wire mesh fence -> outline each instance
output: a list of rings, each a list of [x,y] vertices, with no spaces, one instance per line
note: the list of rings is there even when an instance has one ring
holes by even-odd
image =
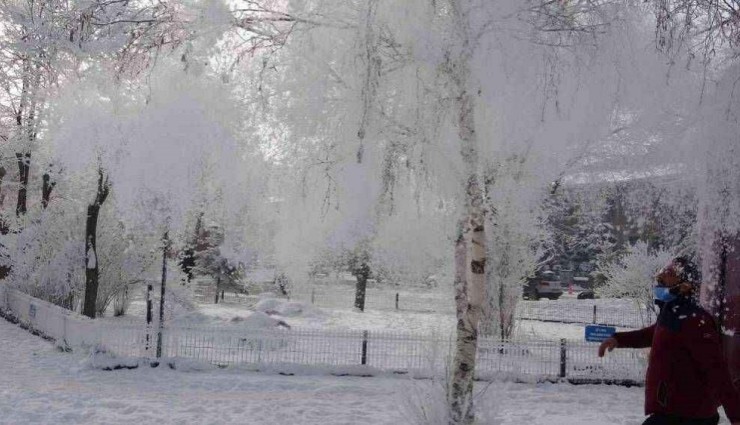
[[[443,372],[448,364],[454,344],[451,337],[391,331],[372,331],[305,329],[257,329],[233,327],[167,326],[160,331],[156,324],[150,326],[91,320],[14,290],[7,289],[0,293],[0,305],[28,326],[56,340],[58,344],[76,348],[104,347],[106,351],[122,356],[152,358],[159,354],[167,358],[184,358],[224,366],[241,365],[274,367],[284,365],[313,368],[327,368],[331,371],[354,369],[356,374],[395,373],[429,376]],[[505,377],[521,380],[567,380],[583,382],[642,382],[647,361],[646,353],[641,350],[618,350],[603,358],[597,358],[597,344],[562,340],[523,340],[507,341],[491,338],[479,338],[476,373],[481,380]]]
[[[523,300],[519,301],[516,308],[515,317],[519,319],[578,324],[598,324],[631,328],[640,328],[654,322],[655,316],[649,308],[638,306],[633,300],[581,300],[571,299],[532,301]],[[368,288],[366,292],[365,309],[369,310],[448,314],[455,314],[453,296],[438,289],[424,291],[398,290],[391,288]],[[354,288],[346,286],[305,286],[297,289],[291,293],[291,298],[324,308],[350,308],[354,306],[355,295]]]
[[[597,324],[630,328],[639,328],[650,325],[656,318],[652,310],[644,306],[640,306],[632,300],[590,300],[563,299],[555,301],[520,301],[517,306],[516,317],[520,319],[534,320],[563,323],[588,324]]]

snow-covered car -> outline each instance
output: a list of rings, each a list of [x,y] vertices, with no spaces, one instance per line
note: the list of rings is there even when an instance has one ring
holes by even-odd
[[[523,290],[523,296],[525,299],[538,300],[541,298],[546,298],[554,300],[559,298],[563,294],[562,283],[558,275],[551,271],[539,272],[535,277],[528,278]]]

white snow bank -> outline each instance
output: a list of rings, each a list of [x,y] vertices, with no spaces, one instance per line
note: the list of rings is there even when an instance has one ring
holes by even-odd
[[[289,328],[290,326],[285,322],[260,311],[257,311],[245,317],[239,316],[234,317],[229,321],[233,324],[237,325],[241,328],[245,328],[254,330],[261,329],[270,329],[278,327],[284,327]]]
[[[119,356],[109,351],[104,346],[98,346],[93,348],[89,356],[81,364],[84,368],[104,370],[135,369],[140,366],[149,364],[144,359],[131,357]]]
[[[259,301],[254,307],[255,311],[271,314],[275,314],[286,317],[295,317],[300,316],[310,311],[310,307],[305,304],[305,303],[273,298],[267,298]]]
[[[275,311],[281,305],[282,301],[275,298],[264,298],[257,302],[254,307],[255,310],[261,312]]]

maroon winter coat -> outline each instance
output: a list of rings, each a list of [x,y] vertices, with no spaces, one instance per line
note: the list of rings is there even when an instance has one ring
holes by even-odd
[[[649,415],[655,413],[676,415],[688,418],[707,418],[716,414],[719,406],[723,406],[728,417],[733,423],[740,420],[740,392],[733,386],[722,352],[719,332],[712,316],[696,304],[685,298],[680,298],[665,305],[660,313],[656,324],[640,330],[629,332],[621,332],[614,335],[619,347],[634,348],[651,347],[646,383],[645,413]]]

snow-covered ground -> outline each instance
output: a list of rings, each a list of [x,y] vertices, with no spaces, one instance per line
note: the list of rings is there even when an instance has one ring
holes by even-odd
[[[407,407],[410,399],[429,390],[431,381],[410,381],[405,378],[361,378],[322,376],[285,376],[229,370],[183,371],[164,368],[145,368],[109,372],[91,369],[79,355],[59,352],[50,344],[5,321],[0,322],[0,424],[112,424],[135,423],[186,424],[299,424],[303,425],[364,424],[412,424]],[[567,384],[530,385],[507,383],[496,383],[488,387],[481,401],[482,410],[493,413],[486,423],[506,425],[537,424],[560,425],[598,424],[639,425],[642,419],[642,389],[610,386],[574,386]]]
[[[448,311],[442,313],[368,309],[362,313],[349,308],[329,308],[317,307],[305,302],[291,302],[280,298],[278,308],[273,308],[269,313],[293,327],[306,329],[341,330],[395,331],[417,334],[432,335],[445,338],[453,333],[455,324],[454,314]],[[227,301],[218,304],[208,303],[194,303],[192,311],[177,310],[173,324],[193,323],[201,325],[230,326],[252,315],[256,309],[254,301],[243,297],[228,297]],[[579,341],[584,339],[584,324],[555,323],[530,320],[519,320],[515,328],[516,337],[556,340],[563,338]],[[142,297],[136,297],[126,315],[119,318],[107,317],[102,320],[143,323],[145,315],[145,304]],[[540,309],[551,309],[554,317],[564,306],[563,302],[555,301],[536,302]],[[284,305],[299,306],[288,314],[280,314],[277,310],[285,310]],[[575,300],[573,296],[565,299],[565,303]],[[610,300],[598,300],[605,303]]]

